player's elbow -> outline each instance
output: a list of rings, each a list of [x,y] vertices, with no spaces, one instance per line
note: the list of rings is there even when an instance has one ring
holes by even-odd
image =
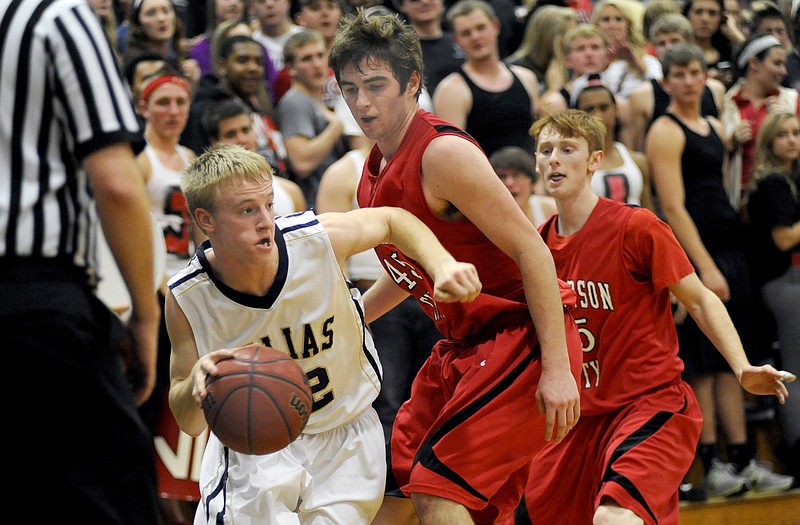
[[[708,316],[721,311],[726,311],[724,304],[720,298],[710,289],[704,285],[697,295],[691,298],[683,303],[686,309],[688,314],[702,325],[702,321]]]

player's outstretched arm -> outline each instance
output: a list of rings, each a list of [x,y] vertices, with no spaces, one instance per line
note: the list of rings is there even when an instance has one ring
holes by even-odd
[[[782,405],[789,393],[783,382],[793,381],[793,374],[783,371],[779,371],[770,365],[753,366],[749,363],[736,330],[724,305],[717,295],[703,285],[696,274],[692,273],[670,287],[670,290],[685,307],[697,324],[726,360],[742,386],[750,393],[760,395],[775,395]]]
[[[319,215],[319,219],[327,231],[338,260],[342,267],[347,257],[372,248],[383,243],[393,244],[406,255],[420,263],[424,269],[434,280],[434,299],[443,302],[465,302],[474,300],[480,292],[481,285],[476,269],[473,264],[456,261],[442,245],[430,229],[412,214],[400,208],[386,207],[359,209],[340,214],[332,213]]]
[[[198,436],[204,431],[207,425],[202,408],[201,401],[206,394],[206,377],[217,373],[215,362],[233,356],[233,350],[221,350],[210,353],[200,358],[196,347],[193,333],[188,320],[171,292],[166,295],[165,308],[166,323],[172,347],[170,366],[170,379],[169,404],[177,423],[182,431],[192,436]]]

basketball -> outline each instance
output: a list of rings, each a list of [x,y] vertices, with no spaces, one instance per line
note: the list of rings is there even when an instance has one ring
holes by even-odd
[[[237,452],[254,455],[263,455],[281,450],[297,438],[305,427],[312,408],[312,396],[306,375],[297,363],[287,355],[270,347],[254,344],[237,349],[233,358],[223,360],[216,363],[220,373],[207,379],[207,395],[203,401],[205,418],[211,430],[223,444]]]

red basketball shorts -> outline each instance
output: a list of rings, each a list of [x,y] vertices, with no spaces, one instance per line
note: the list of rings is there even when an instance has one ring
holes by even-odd
[[[477,523],[493,523],[497,517],[513,510],[520,501],[532,459],[547,443],[544,439],[545,416],[539,413],[535,396],[541,372],[538,342],[528,311],[505,316],[501,325],[486,329],[480,336],[466,340],[442,340],[435,347],[413,383],[411,397],[401,408],[396,417],[392,435],[391,452],[393,472],[404,494],[426,493],[461,503],[469,509]],[[578,382],[581,363],[581,342],[572,316],[565,309],[565,325],[573,375]]]
[[[694,394],[688,384],[680,382],[642,397],[632,404],[616,412],[593,416],[582,416],[579,422],[561,443],[549,448],[533,461],[525,494],[526,509],[518,509],[516,524],[545,523],[591,523],[596,508],[607,498],[633,511],[649,525],[679,524],[678,486],[693,462],[702,424],[702,415]]]

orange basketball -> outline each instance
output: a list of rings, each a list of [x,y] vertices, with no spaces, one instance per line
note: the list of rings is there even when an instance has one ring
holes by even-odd
[[[298,364],[286,354],[269,347],[255,344],[236,349],[234,357],[218,362],[219,375],[208,377],[206,386],[208,393],[203,402],[203,409],[208,426],[224,445],[238,452],[255,455],[268,454],[284,448],[298,437],[306,425],[313,403],[307,377]]]

